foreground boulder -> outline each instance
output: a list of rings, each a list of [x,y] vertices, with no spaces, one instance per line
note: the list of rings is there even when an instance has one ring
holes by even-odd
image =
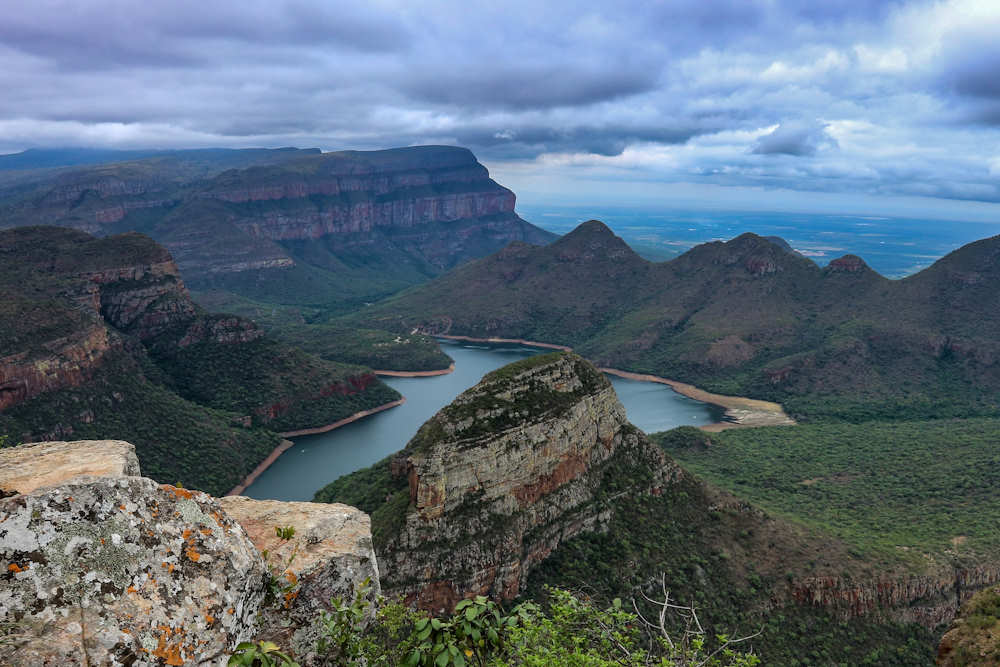
[[[119,441],[42,443],[0,451],[0,533],[0,622],[8,636],[0,646],[0,665],[159,665],[222,664],[238,643],[257,637],[259,619],[312,642],[310,632],[297,632],[335,595],[353,597],[355,584],[370,577],[379,586],[366,516],[351,508],[294,503],[294,508],[283,512],[281,503],[261,503],[268,511],[231,516],[219,500],[205,494],[154,482],[139,476],[133,445]],[[256,535],[264,533],[264,522],[300,527],[301,542],[291,572],[276,572],[291,583],[288,599],[267,607],[273,572],[239,521],[242,517]],[[249,508],[256,502],[234,497],[226,501],[231,508]]]
[[[267,556],[267,564],[283,588],[292,588],[280,595],[277,607],[267,610],[262,625],[266,637],[292,650],[300,659],[309,657],[321,635],[319,625],[320,613],[330,609],[330,599],[352,600],[359,589],[366,585],[366,599],[373,603],[381,592],[377,565],[372,544],[370,520],[367,514],[347,505],[257,500],[231,495],[218,501],[228,515],[241,524],[256,547]],[[275,531],[276,527],[293,527],[294,535],[288,540],[281,539]]]

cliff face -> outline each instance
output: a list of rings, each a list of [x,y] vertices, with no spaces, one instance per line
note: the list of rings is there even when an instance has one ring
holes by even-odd
[[[14,665],[174,665],[218,663],[241,641],[252,639],[263,626],[262,637],[282,639],[304,665],[318,664],[311,651],[318,636],[318,616],[333,596],[351,598],[364,580],[372,580],[371,596],[378,595],[378,576],[367,515],[346,506],[251,501],[245,498],[218,499],[141,477],[133,446],[122,441],[45,443],[0,450],[0,565],[4,582],[0,596],[0,622],[14,630],[0,646],[0,663]],[[286,597],[274,604],[266,600],[271,574],[292,585]],[[277,545],[273,526],[296,526],[299,536]],[[262,557],[262,549],[272,549],[270,561]]]
[[[791,584],[788,595],[798,603],[820,607],[846,619],[868,616],[888,617],[897,622],[916,623],[932,630],[952,621],[962,604],[979,591],[1000,581],[1000,567],[992,564],[943,570],[933,574],[921,575],[900,574],[865,580],[847,580],[841,577],[823,577],[798,580]]]
[[[331,234],[369,232],[379,227],[400,228],[501,214],[514,215],[515,194],[491,180],[486,170],[468,150],[443,147],[425,147],[420,149],[384,151],[372,153],[351,152],[333,153],[296,163],[295,169],[262,168],[224,174],[216,179],[200,196],[236,204],[284,201],[285,207],[261,206],[238,209],[243,215],[237,218],[236,225],[253,236],[275,240],[314,239]]]
[[[97,438],[126,435],[140,445],[140,457],[153,475],[221,493],[231,488],[277,445],[276,435],[231,428],[238,417],[245,426],[268,424],[280,431],[319,427],[397,399],[398,395],[363,369],[319,359],[267,338],[252,321],[229,315],[207,315],[194,304],[168,251],[148,237],[133,232],[99,239],[78,231],[55,227],[30,227],[0,231],[0,332],[0,431],[18,441],[63,438],[75,433]],[[198,453],[216,459],[244,459],[226,475],[203,475],[203,469],[182,462]],[[164,419],[176,425],[166,433],[153,434]],[[214,433],[194,436],[195,423]],[[236,414],[208,414],[200,405]]]
[[[393,474],[407,477],[410,508],[397,531],[390,536],[380,554],[385,589],[429,610],[449,609],[460,599],[481,593],[508,600],[519,595],[529,572],[563,541],[583,531],[601,531],[612,516],[600,489],[605,474],[626,458],[656,471],[654,482],[629,490],[633,493],[648,493],[681,473],[676,466],[667,466],[660,451],[647,443],[643,434],[630,426],[609,382],[587,362],[569,353],[555,353],[514,364],[489,375],[429,421],[393,463]]]
[[[148,233],[172,251],[189,283],[249,272],[286,272],[300,263],[343,272],[345,266],[332,267],[326,255],[359,252],[388,259],[387,272],[399,259],[434,272],[499,249],[512,239],[544,244],[554,237],[516,217],[514,193],[491,180],[487,171],[467,149],[439,146],[425,146],[369,152],[348,151],[322,154],[305,151],[269,151],[217,160],[214,168],[190,160],[158,158],[58,172],[48,180],[41,175],[30,196],[0,195],[0,225],[57,224],[100,235],[135,229]],[[287,243],[322,240],[319,253]]]

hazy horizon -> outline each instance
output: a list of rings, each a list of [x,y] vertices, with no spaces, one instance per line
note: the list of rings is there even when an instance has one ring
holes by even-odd
[[[536,203],[590,200],[678,204],[742,209],[915,214],[954,220],[1000,220],[1000,45],[1000,4],[979,0],[903,1],[859,0],[834,5],[796,0],[686,0],[660,4],[579,2],[479,4],[379,2],[356,5],[300,0],[275,2],[147,3],[124,11],[112,0],[79,3],[57,0],[23,6],[0,25],[1,82],[7,93],[0,102],[0,152],[55,146],[135,148],[314,146],[329,150],[433,144],[466,145],[524,201]]]

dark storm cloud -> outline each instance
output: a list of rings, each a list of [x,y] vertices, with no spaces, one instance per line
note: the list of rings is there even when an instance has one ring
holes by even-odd
[[[634,177],[789,187],[795,189],[936,192],[935,196],[993,198],[987,185],[1000,171],[993,128],[1000,124],[1000,48],[995,45],[1000,13],[975,0],[815,2],[811,0],[703,0],[538,2],[372,0],[366,3],[293,0],[194,1],[39,0],[7,13],[0,25],[0,151],[58,145],[129,147],[299,145],[338,149],[429,143],[466,144],[486,162],[588,165]]]
[[[512,68],[482,64],[474,70],[421,72],[403,82],[402,88],[412,99],[430,103],[463,106],[520,109],[542,109],[558,106],[581,106],[611,100],[652,90],[657,82],[657,70],[628,71],[612,65],[595,70],[568,64],[527,63],[521,66]]]

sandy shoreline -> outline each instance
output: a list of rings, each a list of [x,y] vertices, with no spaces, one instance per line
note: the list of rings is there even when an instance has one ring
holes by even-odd
[[[295,444],[286,438],[324,433],[335,429],[363,418],[403,404],[407,400],[403,397],[395,401],[381,405],[371,409],[355,413],[339,421],[320,427],[279,433],[284,439],[244,480],[225,495],[229,496],[240,495],[269,467],[286,451]]]
[[[617,369],[602,367],[600,371],[627,379],[665,384],[678,393],[701,402],[717,405],[726,409],[726,414],[732,421],[717,422],[699,427],[703,430],[715,432],[732,428],[751,426],[792,425],[797,423],[787,415],[779,403],[744,397],[715,394],[689,384],[654,375],[634,373]]]
[[[444,375],[452,373],[456,367],[453,362],[447,369],[434,370],[428,371],[405,371],[383,370],[375,370],[373,371],[377,376],[396,377],[428,377]]]
[[[701,389],[693,385],[649,374],[642,374],[610,368],[599,368],[603,372],[628,379],[666,384],[678,393],[693,399],[722,407],[726,410],[727,421],[718,422],[701,426],[702,430],[716,432],[732,428],[757,426],[792,425],[797,423],[785,413],[781,405],[777,403],[744,397],[715,394]],[[469,342],[490,343],[512,343],[544,348],[572,351],[572,347],[528,340],[495,337],[485,338],[440,334],[427,334],[435,337]]]

